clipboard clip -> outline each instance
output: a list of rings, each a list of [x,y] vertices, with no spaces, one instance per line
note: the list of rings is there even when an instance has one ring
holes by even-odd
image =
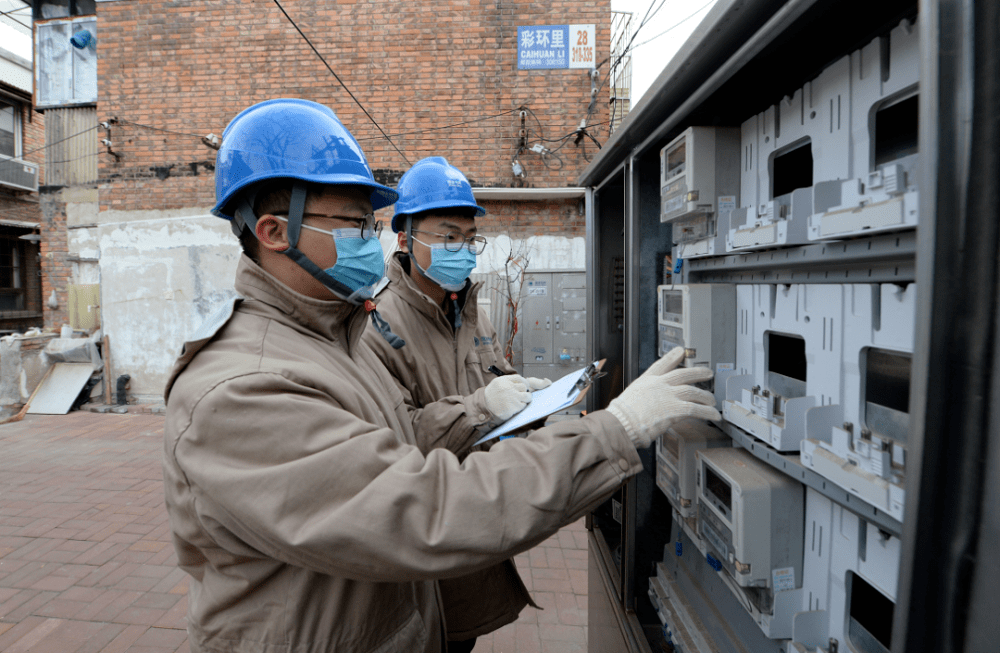
[[[567,397],[573,396],[574,392],[581,392],[593,383],[597,379],[606,375],[595,363],[590,363],[583,372],[580,377],[567,393]]]

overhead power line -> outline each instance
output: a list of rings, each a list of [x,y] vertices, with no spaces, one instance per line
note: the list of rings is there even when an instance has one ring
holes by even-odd
[[[634,44],[633,43],[640,30],[646,23],[646,18],[638,27],[627,45],[611,67],[612,70],[617,67],[624,58],[635,49],[652,41],[666,34],[680,26],[696,16],[716,2],[716,0],[711,0],[693,13],[664,30],[658,34],[645,41]],[[608,74],[604,78],[599,87],[597,92],[598,95],[612,75]],[[599,67],[612,58],[609,56],[598,65]],[[590,113],[586,116],[589,120]]]
[[[38,148],[22,153],[21,158],[28,155],[41,151],[60,143],[82,135],[97,129],[99,125],[95,124],[92,127],[52,142]]]
[[[717,0],[711,0],[695,12],[663,31],[644,41],[631,46],[631,50],[651,42],[673,30],[685,23],[696,16],[710,6],[714,4]]]
[[[160,127],[139,123],[126,119],[119,118],[117,124],[122,125],[130,125],[155,131],[177,135],[194,137],[195,138],[201,138],[202,135],[186,132],[176,131]]]
[[[501,113],[489,116],[473,119],[466,121],[415,131],[393,134],[394,137],[415,135],[442,130],[465,125],[484,121],[504,116],[520,110],[518,109],[512,109]],[[374,140],[379,137],[368,137],[357,139],[359,141]]]
[[[273,0],[275,4],[322,62],[352,99],[371,121],[382,135],[404,160],[409,165],[413,164],[385,132],[370,113],[366,109],[354,95],[306,35],[300,28],[277,0]]]

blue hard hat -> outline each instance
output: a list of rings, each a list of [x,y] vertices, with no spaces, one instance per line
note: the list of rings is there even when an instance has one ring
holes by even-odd
[[[352,185],[371,189],[371,202],[374,211],[392,204],[399,198],[395,190],[377,183],[358,143],[329,107],[307,100],[280,98],[259,103],[244,110],[231,121],[223,133],[223,142],[217,155],[215,174],[217,203],[212,210],[213,215],[232,220],[235,209],[231,202],[240,192],[262,181],[283,178],[328,185]]]
[[[475,210],[475,217],[480,217],[486,214],[485,210],[477,204],[470,184],[464,174],[457,168],[451,165],[442,157],[428,157],[417,162],[401,177],[397,186],[399,198],[395,205],[392,226],[393,232],[400,232],[404,227],[406,216],[434,209],[467,207]]]

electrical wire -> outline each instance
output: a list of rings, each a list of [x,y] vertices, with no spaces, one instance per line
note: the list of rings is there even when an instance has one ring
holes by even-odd
[[[664,5],[667,0],[662,0],[661,3],[651,17],[650,12],[657,0],[653,0],[649,7],[647,9],[646,13],[633,33],[621,56],[619,56],[619,62],[625,53],[629,51],[633,41],[641,30],[648,22]],[[594,67],[598,69],[610,60],[614,55],[610,54]],[[618,61],[617,61],[612,67],[617,67]]]
[[[0,12],[0,17],[7,17],[11,20],[22,26],[30,29],[33,25],[30,23],[25,23],[18,19],[21,17],[10,15],[17,12],[31,9],[30,4],[25,6],[2,12]]]
[[[665,30],[645,41],[632,45],[640,30],[644,27],[652,16],[649,16],[649,10],[647,10],[647,15],[636,29],[628,43],[621,53],[610,67],[611,70],[616,69],[623,59],[635,49],[640,46],[648,43],[670,32],[694,17],[710,6],[714,4],[717,0],[710,0],[692,14],[686,17]],[[605,85],[611,77],[610,72],[600,84],[595,95],[599,95]],[[597,65],[598,70],[605,63],[611,59],[613,55],[610,55]],[[585,123],[593,113],[593,109],[589,108],[586,118],[584,119]],[[653,15],[665,4],[662,2]]]
[[[701,7],[695,12],[653,37],[637,44],[633,45],[633,41],[645,23],[640,24],[633,35],[628,44],[611,67],[616,68],[623,58],[633,50],[638,47],[646,44],[675,29],[700,13],[708,7],[714,4],[717,0],[711,0]],[[607,75],[598,90],[599,92],[611,75]],[[606,62],[611,59],[611,55],[598,64],[598,68]]]
[[[317,56],[323,63],[352,99],[371,121],[383,136],[408,165],[413,165],[403,152],[400,150],[377,122],[354,95],[333,69],[314,45],[277,0],[273,0],[276,5]]]
[[[483,121],[508,115],[521,109],[512,109],[499,114],[473,119],[457,123],[415,131],[398,133],[391,136],[395,137],[413,135],[417,135],[430,132],[442,130]],[[380,137],[367,137],[358,139],[358,141],[376,140]]]
[[[540,121],[537,116],[534,112],[529,106],[523,105],[521,108],[531,114],[539,128],[540,135],[544,141],[544,129]]]
[[[656,35],[644,41],[631,46],[631,50],[649,43],[658,38],[675,29],[696,16],[711,5],[715,4],[716,0],[711,0],[695,12],[682,20]]]
[[[97,129],[98,125],[96,124],[85,130],[76,133],[40,147],[23,153],[21,154],[21,158],[30,154],[41,151],[60,143],[82,135]]]
[[[203,135],[177,131],[145,124],[135,122],[126,119],[118,118],[116,124],[125,125],[130,125],[160,132],[184,136],[188,136],[201,139]]]

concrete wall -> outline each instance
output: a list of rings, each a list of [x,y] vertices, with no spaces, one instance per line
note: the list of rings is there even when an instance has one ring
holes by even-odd
[[[55,333],[30,337],[13,337],[0,339],[0,406],[19,406],[25,402],[42,379],[49,366],[48,362],[43,357],[43,350],[46,344],[55,337]]]
[[[487,273],[504,271],[504,265],[510,255],[526,261],[526,270],[575,269],[584,269],[586,263],[585,238],[581,236],[572,237],[548,235],[530,236],[522,238],[512,238],[506,234],[494,235],[485,234],[489,240],[487,248],[478,260],[475,272]]]
[[[170,370],[186,338],[225,301],[234,295],[233,282],[240,251],[227,223],[209,215],[205,209],[163,211],[105,211],[98,215],[103,330],[110,338],[112,378],[128,373],[131,377],[131,391],[137,401],[149,401],[161,397]]]
[[[95,228],[70,230],[78,239],[81,253],[98,255],[103,330],[111,340],[112,380],[123,374],[130,374],[133,397],[141,402],[159,399],[168,375],[184,341],[218,306],[234,295],[233,282],[240,251],[227,223],[207,214],[205,209],[161,211],[105,211],[93,216]],[[511,250],[528,257],[529,269],[561,269],[584,267],[584,241],[583,237],[540,236],[517,239],[488,235],[491,245],[481,258],[476,273],[495,274]],[[383,236],[384,245],[392,241]],[[85,235],[93,230],[94,238]]]

